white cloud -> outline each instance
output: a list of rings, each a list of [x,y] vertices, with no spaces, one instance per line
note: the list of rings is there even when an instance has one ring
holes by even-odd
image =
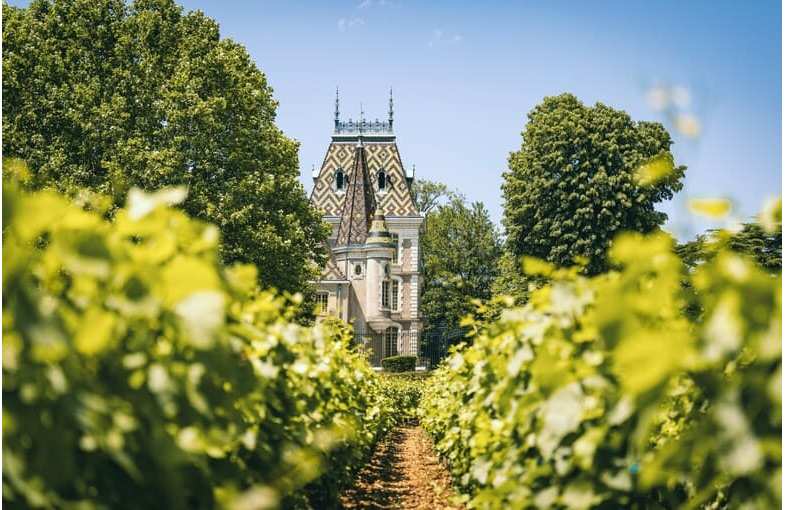
[[[340,18],[337,22],[339,31],[344,32],[356,26],[364,25],[366,21],[362,18],[358,17],[353,17],[349,18]]]
[[[429,47],[452,45],[459,43],[463,40],[463,36],[457,33],[448,33],[440,29],[434,29],[428,44]]]

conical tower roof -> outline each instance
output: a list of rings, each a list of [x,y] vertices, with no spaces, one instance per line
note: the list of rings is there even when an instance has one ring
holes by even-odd
[[[385,221],[385,218],[381,210],[376,209],[374,213],[373,219],[366,242],[366,246],[370,246],[392,248],[395,246]]]
[[[336,246],[342,246],[364,244],[367,238],[371,221],[376,208],[376,204],[369,174],[364,146],[361,137],[355,149],[354,164],[350,175],[340,216],[340,222],[337,235]]]

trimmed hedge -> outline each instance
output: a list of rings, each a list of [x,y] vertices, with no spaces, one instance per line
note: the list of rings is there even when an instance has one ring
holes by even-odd
[[[500,319],[489,323],[467,320],[477,333],[471,346],[457,349],[426,382],[421,405],[421,423],[434,439],[436,449],[447,462],[470,509],[543,508],[591,509],[608,508],[779,508],[781,504],[781,275],[766,274],[754,261],[724,249],[696,270],[687,272],[673,250],[673,239],[662,233],[649,236],[626,234],[615,240],[609,258],[618,270],[595,278],[580,277],[576,269],[556,269],[541,261],[526,260],[524,265],[533,276],[547,277],[551,283],[533,292],[526,306],[504,310]],[[693,321],[683,313],[688,302],[699,302],[700,316]]]
[[[416,365],[416,356],[410,355],[401,355],[399,356],[393,356],[382,359],[381,363],[382,367],[385,371],[394,373],[415,371]]]
[[[394,423],[395,402],[386,393],[381,379],[350,345],[350,329],[336,322],[307,327],[296,324],[297,301],[256,289],[256,267],[245,265],[224,268],[218,261],[218,230],[166,206],[184,198],[184,190],[172,189],[149,194],[133,189],[126,208],[115,212],[113,221],[104,220],[99,199],[83,196],[97,212],[90,212],[51,192],[21,193],[11,181],[3,186],[3,501],[13,507],[79,508],[208,508],[237,506],[259,508],[329,508],[367,458],[373,445]]]

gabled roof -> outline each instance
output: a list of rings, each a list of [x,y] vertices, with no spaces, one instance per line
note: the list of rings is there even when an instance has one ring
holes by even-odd
[[[367,237],[372,217],[376,207],[376,203],[369,173],[362,139],[360,139],[355,149],[354,164],[349,178],[344,200],[340,215],[340,221],[337,234],[336,246],[342,246],[364,244]]]

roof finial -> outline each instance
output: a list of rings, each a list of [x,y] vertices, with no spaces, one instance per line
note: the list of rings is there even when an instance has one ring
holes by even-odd
[[[388,117],[390,130],[393,126],[393,93],[392,86],[390,89],[389,106]]]
[[[334,115],[335,117],[334,121],[335,123],[335,128],[338,129],[340,120],[339,105],[339,90],[337,85],[336,88],[335,107],[335,111]]]
[[[415,176],[416,166],[413,162],[412,167],[412,178],[413,180]]]
[[[362,134],[365,123],[363,107],[362,101],[360,104],[360,119],[359,123],[360,127],[360,134],[361,132]]]

